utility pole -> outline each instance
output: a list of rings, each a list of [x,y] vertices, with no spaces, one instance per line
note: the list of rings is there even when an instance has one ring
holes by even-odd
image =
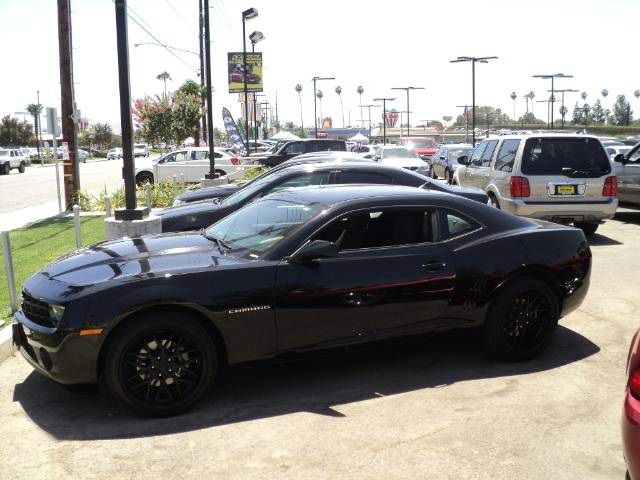
[[[70,4],[70,0],[57,0],[58,14],[58,32],[60,71],[61,94],[61,117],[63,139],[68,145],[69,158],[63,161],[64,184],[65,190],[65,205],[67,210],[71,209],[75,201],[77,193],[80,189],[79,169],[77,153],[77,123],[75,109],[72,50],[72,34]]]
[[[205,70],[204,51],[204,29],[203,6],[203,0],[199,0],[199,44],[200,74],[201,96],[202,116],[201,120],[202,128],[202,132],[201,134],[203,141],[207,142],[207,128],[206,109],[205,78],[206,74]]]
[[[204,32],[205,54],[205,65],[207,109],[206,113],[209,127],[207,134],[209,153],[209,172],[205,175],[205,179],[214,179],[218,177],[215,171],[214,141],[213,136],[212,107],[211,65],[211,50],[210,33],[209,10],[209,0],[203,0],[204,16]],[[245,83],[246,81],[246,70],[245,72]],[[246,65],[246,56],[245,58],[245,67]]]

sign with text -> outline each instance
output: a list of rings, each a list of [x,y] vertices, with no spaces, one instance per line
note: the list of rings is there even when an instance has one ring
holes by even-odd
[[[237,93],[244,92],[244,84],[246,75],[247,91],[252,92],[263,92],[262,52],[246,53],[246,73],[245,71],[242,52],[228,52],[228,71],[229,93]]]

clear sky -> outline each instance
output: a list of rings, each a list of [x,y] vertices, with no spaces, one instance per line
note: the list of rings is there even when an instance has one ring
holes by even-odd
[[[342,85],[345,115],[354,125],[360,117],[356,86],[364,86],[363,102],[368,103],[376,96],[398,96],[392,106],[402,111],[406,108],[404,92],[392,92],[391,87],[412,85],[426,88],[411,94],[412,123],[462,113],[454,107],[471,101],[470,64],[451,64],[447,61],[458,56],[500,56],[498,60],[477,67],[477,104],[501,107],[511,116],[514,108],[509,95],[515,90],[517,117],[525,110],[523,94],[533,89],[538,100],[548,97],[549,82],[531,78],[532,74],[564,72],[576,78],[557,81],[556,88],[573,88],[586,91],[591,104],[605,87],[610,91],[604,105],[610,107],[620,92],[630,99],[637,118],[640,107],[632,92],[640,87],[640,65],[637,58],[640,0],[539,0],[535,1],[469,0],[443,1],[406,0],[382,1],[326,0],[322,2],[303,0],[210,0],[213,49],[214,122],[221,126],[220,108],[227,106],[235,117],[240,113],[237,95],[227,94],[226,52],[242,50],[241,11],[252,6],[258,9],[259,17],[247,23],[247,34],[259,29],[267,37],[256,49],[263,51],[265,92],[273,105],[277,91],[280,121],[299,121],[300,115],[295,83],[302,83],[305,126],[313,124],[312,76],[336,76],[336,80],[318,84],[324,93],[323,113],[334,118],[334,126],[341,126],[339,99],[333,89]],[[56,1],[52,0],[0,0],[0,37],[2,68],[0,79],[0,115],[23,111],[28,103],[34,103],[38,89],[42,105],[60,107]],[[71,0],[72,10],[76,101],[83,115],[94,121],[108,121],[119,131],[119,117],[114,5],[112,0]],[[129,26],[132,98],[162,92],[162,83],[154,77],[165,69],[172,77],[169,87],[176,88],[187,78],[197,79],[198,56],[179,52],[180,61],[158,46],[133,47],[135,43],[155,41],[130,20]],[[198,0],[129,0],[129,6],[162,43],[197,52]],[[546,106],[537,102],[534,107],[537,117],[546,119]],[[572,94],[566,99],[570,112],[579,94]]]

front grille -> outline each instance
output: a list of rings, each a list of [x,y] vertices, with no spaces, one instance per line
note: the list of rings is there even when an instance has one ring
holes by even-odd
[[[27,293],[23,291],[22,311],[28,319],[40,325],[51,328],[55,327],[55,322],[50,316],[49,305],[45,302],[36,299]]]

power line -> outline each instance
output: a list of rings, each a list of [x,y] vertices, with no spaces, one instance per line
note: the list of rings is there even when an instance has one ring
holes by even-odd
[[[187,26],[191,27],[193,25],[190,25],[178,11],[170,2],[169,0],[165,0],[165,2],[174,13],[178,19],[182,22]]]

